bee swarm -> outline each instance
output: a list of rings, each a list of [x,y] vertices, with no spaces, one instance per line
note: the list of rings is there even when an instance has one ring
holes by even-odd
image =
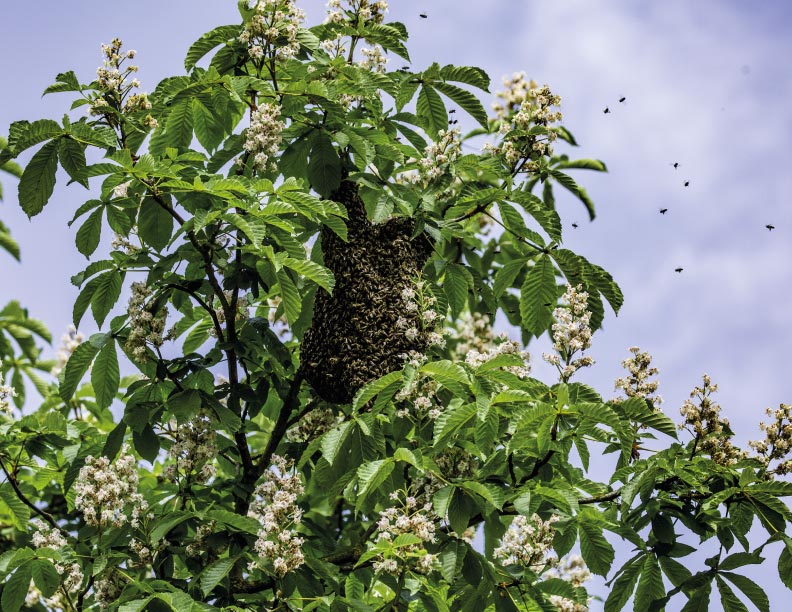
[[[304,336],[301,348],[301,372],[316,394],[326,401],[347,404],[364,384],[402,367],[403,359],[399,356],[412,350],[426,352],[428,335],[424,331],[411,341],[397,325],[398,317],[403,317],[420,329],[420,312],[407,312],[401,292],[412,285],[432,251],[432,245],[424,234],[411,241],[414,224],[411,218],[394,218],[382,224],[369,223],[356,183],[345,180],[330,198],[344,205],[348,212],[348,242],[344,242],[328,228],[321,229],[321,237],[324,263],[335,275],[335,286],[332,296],[320,288],[316,294],[312,323]]]

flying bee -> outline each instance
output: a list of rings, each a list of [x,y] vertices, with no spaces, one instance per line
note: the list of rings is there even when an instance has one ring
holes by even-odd
[[[626,101],[626,97],[624,96],[619,99],[620,104],[621,103],[624,103]]]
[[[422,13],[418,15],[420,16],[419,17],[424,19],[428,18],[428,15],[426,13]]]
[[[578,228],[578,224],[573,222],[571,225],[574,229]]]
[[[684,182],[684,187],[688,187],[690,183],[690,181],[689,180]]]
[[[680,163],[679,162],[675,162],[671,164],[674,168],[675,169],[677,169],[680,165]]]
[[[684,270],[683,269],[682,267],[677,267],[676,269],[675,267],[675,272],[680,273]]]
[[[605,114],[606,114],[610,113],[610,111],[608,107],[606,107],[603,112]]]
[[[776,228],[774,227],[776,226],[769,224],[767,224],[765,227],[770,231],[771,231]]]
[[[662,208],[658,211],[661,212],[659,213],[665,215],[668,210],[668,208]]]
[[[456,109],[451,109],[447,112],[449,112],[449,114],[453,114],[456,113]]]

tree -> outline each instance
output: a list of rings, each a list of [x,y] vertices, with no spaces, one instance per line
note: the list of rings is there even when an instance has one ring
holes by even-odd
[[[58,365],[41,363],[33,339],[0,345],[4,364],[19,350],[31,364],[27,371],[43,397],[40,408],[24,410],[22,374],[14,384],[19,419],[10,405],[11,387],[4,387],[0,464],[7,481],[0,487],[2,610],[583,610],[590,598],[583,584],[588,572],[611,576],[606,610],[619,610],[633,597],[636,610],[660,609],[675,596],[688,610],[706,609],[715,584],[725,610],[745,609],[733,586],[761,610],[769,607],[759,586],[734,570],[762,561],[766,545],[783,540],[778,573],[790,585],[792,540],[785,533],[792,487],[776,477],[791,470],[789,406],[781,406],[752,457],[731,443],[732,433],[712,397],[717,387],[707,377],[682,410],[690,441],[678,441],[675,423],[659,409],[650,356],[635,348],[626,363],[622,397],[606,401],[595,389],[573,381],[576,371],[594,364],[586,353],[607,303],[616,312],[623,295],[605,270],[562,246],[562,224],[554,205],[554,188],[570,190],[594,219],[594,205],[567,170],[605,171],[602,161],[570,159],[552,149],[558,139],[574,146],[573,134],[561,126],[554,93],[518,76],[508,81],[494,118],[487,117],[479,92],[488,92],[489,77],[475,66],[386,70],[386,55],[408,59],[407,32],[402,23],[385,23],[386,2],[333,2],[325,24],[304,28],[302,11],[291,0],[240,2],[241,24],[220,26],[202,36],[187,50],[184,75],[164,79],[149,96],[138,92],[134,51],[125,51],[119,39],[103,46],[104,64],[86,85],[73,72],[60,73],[45,93],[70,93],[87,115],[13,124],[0,164],[38,147],[19,178],[19,202],[29,217],[42,213],[55,187],[58,168],[93,194],[75,213],[77,247],[88,259],[96,256],[105,227],[114,234],[110,253],[90,262],[73,280],[81,289]],[[531,377],[524,344],[549,333],[555,351],[543,357],[559,370],[552,385]],[[695,552],[685,539],[716,540],[720,550],[695,574],[679,560]],[[605,483],[587,472],[591,450],[614,454],[614,474]],[[491,327],[498,312],[520,330],[522,343],[495,337]],[[627,541],[636,548],[632,558],[614,565],[615,553],[604,532]],[[103,331],[83,340],[75,331],[88,310]],[[457,109],[481,125],[463,138],[455,126]],[[746,536],[755,519],[769,534],[768,541],[755,548]],[[8,330],[28,329],[48,339],[16,310]],[[127,281],[135,277],[126,311],[112,317]],[[469,153],[462,148],[485,139],[483,150]],[[121,377],[122,364],[129,362],[138,373]],[[29,374],[54,368],[56,380]],[[644,441],[667,445],[648,452]]]

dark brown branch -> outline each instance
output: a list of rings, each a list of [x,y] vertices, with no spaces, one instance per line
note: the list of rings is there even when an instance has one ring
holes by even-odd
[[[578,500],[579,505],[591,504],[610,501],[614,500],[620,496],[621,492],[622,491],[618,490],[591,497]]]
[[[17,497],[21,501],[33,511],[42,518],[52,527],[57,529],[58,527],[54,518],[48,513],[40,509],[31,502],[20,489],[15,475],[9,472],[6,467],[4,462],[0,458],[0,467],[11,485]]]

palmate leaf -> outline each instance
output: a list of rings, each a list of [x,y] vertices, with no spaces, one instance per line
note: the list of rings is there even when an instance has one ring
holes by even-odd
[[[556,284],[554,267],[549,256],[541,255],[536,261],[534,266],[529,269],[521,289],[520,302],[520,312],[522,319],[522,326],[536,336],[540,336],[549,326],[552,320],[552,311],[556,304]]]
[[[32,574],[32,566],[30,560],[17,568],[12,576],[5,581],[0,602],[0,607],[5,612],[18,612],[24,603],[30,585]]]
[[[106,317],[117,302],[121,292],[125,273],[118,270],[112,270],[99,275],[96,279],[96,285],[90,303],[93,316],[99,327],[103,324]]]
[[[729,585],[719,575],[716,575],[716,580],[721,602],[724,612],[749,612],[747,607],[745,605],[736,595]]]
[[[752,580],[745,576],[731,572],[721,572],[718,574],[733,583],[757,608],[761,612],[770,612],[770,605],[769,600],[764,590]]]
[[[41,212],[51,196],[55,187],[58,156],[58,141],[52,140],[43,146],[32,158],[25,168],[18,186],[19,203],[26,214],[30,217],[37,215]]]
[[[365,404],[384,390],[390,386],[401,382],[403,375],[401,371],[393,371],[375,380],[368,383],[358,390],[353,400],[352,407],[356,410]]]
[[[603,172],[607,172],[607,167],[603,161],[591,159],[587,159],[569,160],[562,157],[562,160],[552,166],[557,169],[586,169]]]

